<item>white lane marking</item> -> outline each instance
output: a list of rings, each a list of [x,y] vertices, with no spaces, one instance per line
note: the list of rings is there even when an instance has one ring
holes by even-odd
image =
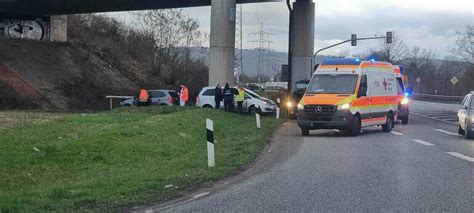
[[[453,122],[440,119],[435,118],[421,114],[422,113],[410,112],[412,114],[422,117],[430,119],[439,121],[451,124],[457,125],[457,122]]]
[[[410,139],[413,141],[420,144],[428,146],[433,146],[434,144],[429,143],[425,141],[418,139]]]
[[[392,129],[391,133],[395,135],[402,136],[406,134],[400,132],[394,131]]]
[[[193,199],[197,199],[201,197],[203,197],[209,194],[209,192],[205,192],[197,194],[193,196],[192,195]]]
[[[449,154],[456,157],[472,162],[474,162],[474,158],[468,156],[455,152],[446,152]]]
[[[450,135],[457,136],[461,136],[459,134],[455,133],[440,129],[433,129],[436,131]]]
[[[192,196],[190,199],[179,202],[171,205],[159,208],[155,210],[151,209],[154,211],[159,212],[164,210],[167,209],[181,205],[195,200],[208,195],[211,193],[209,192],[202,192],[204,193],[199,193]]]

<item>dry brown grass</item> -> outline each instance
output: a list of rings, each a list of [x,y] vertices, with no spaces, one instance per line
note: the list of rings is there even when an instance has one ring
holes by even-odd
[[[0,129],[12,127],[18,124],[30,123],[31,124],[38,124],[59,119],[64,117],[69,114],[65,113],[51,113],[45,112],[23,111],[0,111]]]

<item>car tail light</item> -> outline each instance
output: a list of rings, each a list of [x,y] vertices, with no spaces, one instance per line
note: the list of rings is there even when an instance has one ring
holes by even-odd
[[[168,98],[168,102],[171,104],[175,103],[174,102],[173,98],[170,96]]]
[[[199,97],[200,96],[196,97],[196,103],[199,103],[200,99],[199,101]]]

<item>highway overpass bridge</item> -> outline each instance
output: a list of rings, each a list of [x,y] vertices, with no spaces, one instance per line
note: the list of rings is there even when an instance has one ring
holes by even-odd
[[[155,9],[211,6],[210,62],[209,85],[223,84],[227,82],[232,83],[234,70],[235,48],[235,12],[236,4],[267,2],[282,2],[286,0],[0,0],[0,37],[21,38],[65,42],[67,38],[67,14],[144,10]],[[292,38],[291,58],[293,62],[290,70],[293,70],[291,77],[292,81],[308,78],[313,63],[312,59],[314,51],[314,28],[315,6],[312,0],[293,0],[291,24],[290,34]]]

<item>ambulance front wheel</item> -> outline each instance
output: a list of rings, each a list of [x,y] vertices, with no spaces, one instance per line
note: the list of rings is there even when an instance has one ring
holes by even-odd
[[[408,115],[406,116],[400,118],[400,119],[402,122],[402,124],[408,124],[408,119],[409,121]]]
[[[309,136],[309,132],[310,130],[306,128],[301,127],[302,135],[305,136]]]
[[[350,135],[348,136],[352,136],[354,137],[360,134],[361,130],[361,121],[360,116],[356,115],[358,116],[355,116],[353,120],[350,128],[348,132],[346,132]]]

